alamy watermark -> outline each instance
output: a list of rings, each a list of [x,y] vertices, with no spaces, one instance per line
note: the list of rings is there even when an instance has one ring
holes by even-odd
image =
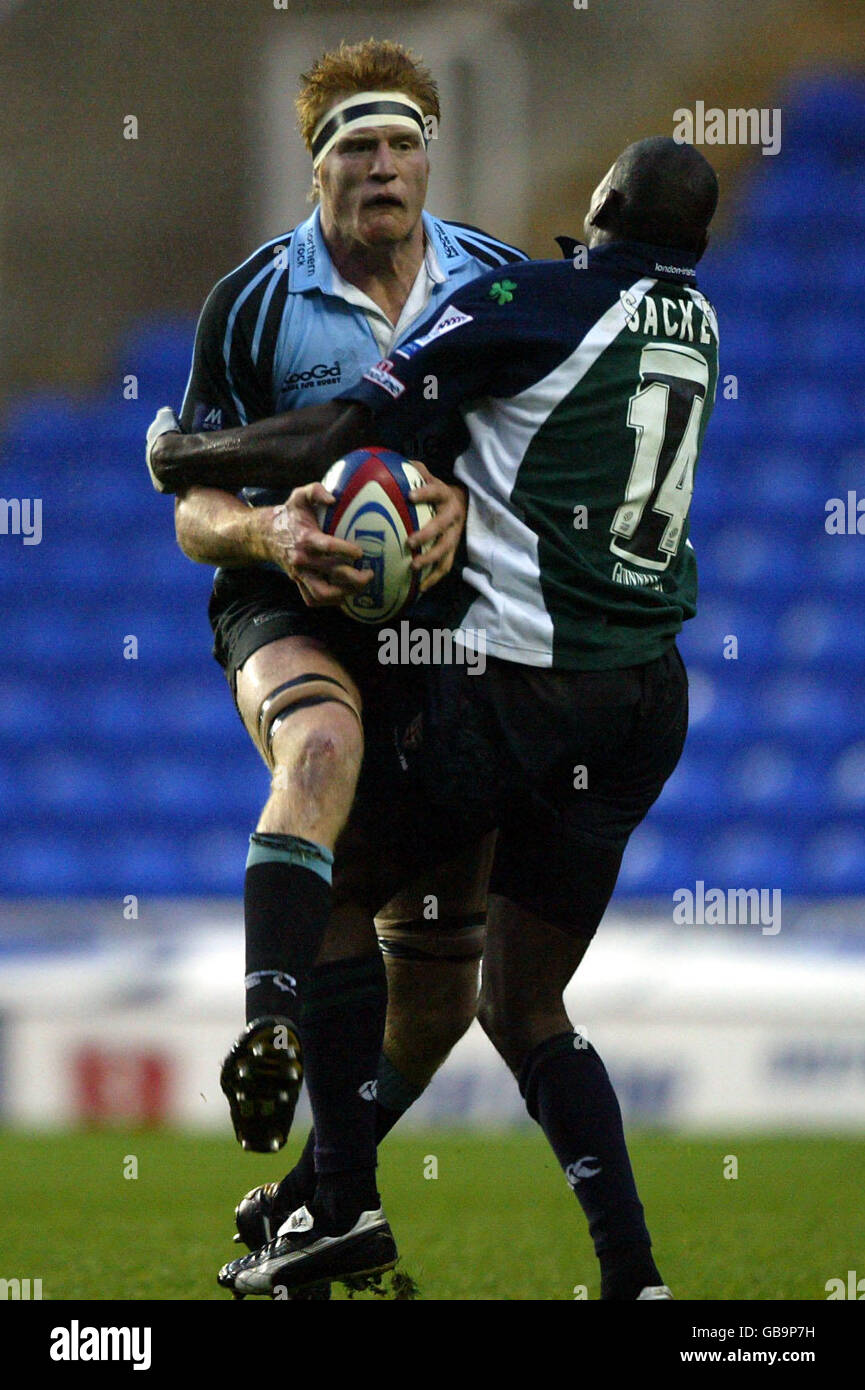
[[[149,1370],[152,1358],[152,1328],[136,1326],[83,1326],[74,1318],[68,1326],[60,1325],[52,1328],[49,1355],[52,1361],[118,1361],[131,1362],[134,1370]]]
[[[16,1301],[39,1300],[43,1298],[43,1283],[42,1278],[28,1278],[0,1278],[0,1300],[4,1301],[11,1300]]]
[[[679,107],[673,114],[674,128],[672,137],[676,142],[697,145],[760,145],[762,154],[773,156],[781,149],[781,108],[740,108],[723,110],[715,107],[706,107],[704,101],[696,101],[694,111]]]
[[[694,889],[680,888],[673,893],[674,910],[673,919],[676,924],[699,925],[760,925],[764,935],[776,935],[781,929],[781,889],[706,888],[703,880],[697,880]]]
[[[486,666],[486,634],[484,630],[467,629],[463,630],[413,628],[409,620],[402,620],[397,628],[382,628],[378,634],[379,645],[378,660],[381,664],[437,666],[446,665],[464,665],[470,675],[484,674]]]
[[[865,496],[860,497],[855,490],[847,490],[846,499],[836,497],[828,499],[824,506],[826,514],[824,525],[826,534],[865,535]]]
[[[24,545],[39,545],[42,539],[42,498],[0,498],[0,534],[21,536]]]
[[[865,1278],[859,1278],[856,1270],[848,1270],[846,1282],[842,1277],[835,1277],[828,1280],[824,1286],[827,1296],[827,1301],[836,1300],[850,1300],[861,1301],[865,1300]]]

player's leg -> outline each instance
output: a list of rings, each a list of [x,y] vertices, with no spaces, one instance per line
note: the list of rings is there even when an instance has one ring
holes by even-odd
[[[376,1151],[378,1143],[421,1092],[475,1014],[491,845],[482,843],[392,898],[375,922],[386,959],[405,969],[393,975],[397,999],[387,998],[388,1028],[383,1041],[385,1011],[361,993],[367,981],[360,975],[367,958],[347,955],[349,944],[364,922],[364,902],[337,899],[316,973],[316,992],[307,998],[302,1025],[309,1091],[314,1121],[315,1194],[311,1206],[318,1228],[328,1235],[351,1231],[365,1214],[381,1210],[376,1181]],[[366,840],[364,860],[373,852],[372,840]]]
[[[272,773],[271,790],[251,839],[245,878],[246,992],[247,1028],[224,1062],[221,1084],[229,1100],[235,1129],[245,1148],[279,1148],[287,1135],[300,1085],[299,1015],[308,980],[320,951],[330,915],[333,850],[349,813],[363,753],[360,692],[351,677],[316,638],[299,635],[275,638],[254,650],[235,672],[236,703],[247,730]]]
[[[633,1300],[644,1290],[664,1284],[652,1257],[651,1242],[630,1163],[619,1104],[603,1062],[590,1041],[575,1031],[563,1005],[562,994],[582,960],[591,938],[589,916],[577,924],[584,934],[565,933],[506,898],[491,895],[479,1016],[483,1027],[514,1074],[530,1115],[540,1125],[583,1209],[601,1269],[603,1299]],[[583,866],[599,889],[604,878],[613,890],[619,853],[600,866],[597,851],[592,851]]]
[[[619,1108],[610,1079],[591,1042],[574,1035],[561,996],[600,922],[613,891],[627,839],[662,790],[682,751],[687,723],[687,684],[679,654],[673,649],[657,661],[619,672],[540,676],[512,671],[498,673],[491,690],[497,718],[514,754],[511,775],[524,794],[505,811],[490,886],[490,906],[480,1013],[482,1023],[517,1077],[530,1114],[540,1123],[586,1214],[602,1273],[602,1299],[634,1299],[661,1285],[629,1161]],[[556,729],[556,740],[540,744],[536,733],[545,726]],[[642,1297],[670,1297],[666,1290]],[[574,779],[574,766],[587,775]],[[544,747],[553,749],[545,765]],[[535,698],[526,703],[528,685]]]
[[[403,1102],[411,1090],[419,1096],[476,1016],[478,996],[478,967],[483,951],[488,882],[495,842],[494,832],[464,855],[416,881],[400,892],[376,916],[376,930],[387,968],[389,1003],[378,1091],[379,1102],[393,1113],[393,1123],[406,1107]]]
[[[494,840],[491,836],[397,894],[375,919],[388,968],[387,1034],[380,1057],[372,1053],[375,1004],[370,957],[361,951],[373,929],[369,908],[355,901],[340,901],[310,981],[301,1022],[308,1076],[316,1075],[319,1053],[323,1063],[314,1101],[318,1130],[318,1172],[316,1166],[317,1130],[312,1130],[296,1166],[281,1182],[254,1189],[237,1206],[238,1237],[254,1251],[266,1242],[293,1211],[303,1206],[323,1212],[328,1230],[350,1229],[362,1211],[378,1206],[369,1125],[375,1147],[415,1100],[476,1015],[479,959],[482,952],[487,883]],[[363,839],[350,837],[346,848],[368,864],[370,850],[362,854]],[[357,873],[347,875],[357,887]]]
[[[320,1269],[315,1237],[327,1241],[329,1278],[356,1272],[358,1259],[366,1259],[370,1242],[382,1259],[384,1240],[393,1241],[380,1208],[374,1207],[375,1147],[374,1112],[367,1106],[364,1126],[362,1101],[372,1097],[372,1086],[358,1083],[358,1048],[355,1041],[356,1013],[348,999],[339,1001],[336,978],[303,1016],[302,1028],[308,1064],[307,1075],[315,1122],[316,1191],[311,1203],[283,1224],[273,1242],[221,1270],[219,1282],[237,1292],[269,1292],[277,1279],[295,1289]],[[391,766],[393,751],[392,729],[373,718],[371,739],[375,752],[367,758],[367,769],[386,769],[373,797],[360,795],[338,853],[341,875],[335,908],[364,905],[370,913],[409,877],[407,863],[413,863],[415,874],[435,836],[415,839],[410,859],[404,858],[405,819],[397,813],[386,828],[381,811],[397,802]],[[318,970],[340,973],[359,963],[346,954],[350,933],[336,923],[324,943]],[[412,934],[409,927],[400,934],[399,920],[414,922],[423,909],[403,903],[390,912],[391,932],[394,941]],[[440,915],[448,916],[453,909],[439,886],[431,880],[423,906],[436,899]],[[470,883],[475,893],[484,891],[488,859],[480,869],[473,863]],[[453,927],[458,963],[465,970],[466,934]],[[265,1204],[253,1197],[242,1203],[239,1226]],[[444,836],[452,850],[466,839]],[[346,1266],[339,1264],[345,1252]]]
[[[333,850],[351,808],[363,754],[361,693],[350,675],[319,639],[299,634],[271,642],[255,651],[237,672],[236,701],[245,726],[272,773],[271,790],[256,827],[257,833],[284,833],[287,825],[296,834]]]
[[[333,1048],[348,1050],[345,1076],[336,1067],[323,1082],[317,1110],[314,1080],[308,1076],[317,1130],[292,1174],[280,1184],[279,1200],[307,1199],[316,1171],[337,1170],[335,1154],[354,1154],[357,1168],[363,1153],[368,1169],[367,1192],[373,1192],[375,1144],[415,1099],[474,1015],[477,995],[477,963],[482,947],[482,922],[491,851],[479,835],[459,837],[420,822],[401,746],[401,732],[414,725],[423,696],[423,687],[404,672],[396,688],[388,667],[365,672],[367,756],[351,816],[339,841],[334,882],[334,915],[316,972],[338,979],[345,970],[363,968],[357,943],[353,945],[350,924],[368,925],[373,950],[372,913],[380,912],[380,933],[386,958],[403,966],[389,980],[395,993],[388,995],[388,1049],[383,1059],[350,1086],[349,1081],[360,1059],[368,1055],[364,1039],[351,1046],[351,1029],[360,1025],[345,1012]],[[304,1016],[304,1036],[327,1031],[337,995],[327,1004],[323,991],[316,989],[315,1005],[320,1021]],[[378,1090],[371,1147],[363,1138],[357,1102],[359,1091],[370,1097]],[[435,874],[418,872],[421,864],[437,861],[441,849],[441,866]],[[340,1086],[345,1097],[344,1114],[335,1100]]]
[[[332,1281],[378,1275],[395,1264],[398,1250],[379,1198],[375,1173],[377,1144],[421,1090],[443,1050],[456,1041],[456,1027],[439,1028],[428,1013],[423,1045],[403,1049],[422,1086],[414,1087],[380,1054],[385,1015],[363,969],[368,957],[342,955],[347,943],[362,944],[364,916],[371,932],[372,917],[362,904],[342,901],[335,909],[319,962],[307,990],[301,1024],[307,1080],[315,1126],[297,1168],[278,1185],[252,1190],[237,1208],[238,1233],[253,1249],[251,1254],[228,1263],[219,1273],[219,1282],[234,1293],[294,1297],[311,1287],[319,1294]],[[416,958],[400,962],[435,982],[434,996],[442,1010],[454,1013],[445,991],[448,981],[465,995],[464,1029],[474,1016],[477,999],[477,976],[481,939],[478,928],[463,922],[456,928],[447,892],[469,885],[476,891],[475,906],[483,904],[490,855],[489,846],[430,877],[435,894],[404,893],[388,905],[389,944],[409,944]],[[432,897],[444,909],[438,953],[431,944],[418,947],[418,927],[401,930]],[[420,980],[410,981],[411,998],[402,997],[402,1007],[419,1002]],[[375,1087],[384,1074],[391,1104],[380,1104]],[[411,1028],[410,1015],[402,1013],[402,1026]],[[257,1240],[265,1223],[264,1242]],[[378,1079],[371,1071],[378,1061]]]
[[[237,1235],[253,1252],[230,1262],[218,1274],[219,1283],[237,1295],[269,1294],[273,1297],[293,1297],[310,1285],[319,1290],[334,1280],[363,1277],[392,1267],[398,1255],[376,1185],[376,1106],[374,1081],[381,1054],[387,1000],[384,967],[369,906],[343,899],[333,904],[319,959],[307,983],[300,1020],[306,1082],[314,1124],[298,1165],[279,1183],[252,1189],[236,1208]]]

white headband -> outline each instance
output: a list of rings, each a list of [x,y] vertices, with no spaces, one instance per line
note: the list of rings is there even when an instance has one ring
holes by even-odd
[[[352,130],[365,126],[406,126],[418,129],[426,147],[427,140],[423,114],[419,106],[403,93],[372,91],[357,93],[339,103],[325,114],[315,128],[311,142],[313,168],[317,168],[339,138]]]

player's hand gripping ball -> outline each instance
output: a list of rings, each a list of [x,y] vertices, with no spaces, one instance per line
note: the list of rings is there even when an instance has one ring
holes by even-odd
[[[341,608],[362,623],[379,624],[396,618],[413,604],[420,588],[421,572],[411,568],[412,553],[405,542],[432,519],[435,510],[426,502],[411,503],[408,492],[425,484],[425,480],[412,463],[393,451],[372,447],[353,451],[331,466],[321,482],[335,500],[334,505],[317,507],[318,522],[323,532],[358,545],[363,551],[363,558],[356,563],[359,569],[371,570],[373,577],[362,591],[346,599]]]

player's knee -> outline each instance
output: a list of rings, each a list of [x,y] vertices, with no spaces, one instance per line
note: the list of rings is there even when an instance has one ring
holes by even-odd
[[[327,710],[315,723],[293,728],[288,723],[278,731],[273,744],[276,785],[291,783],[303,794],[314,799],[337,781],[357,777],[363,754],[363,738],[357,718],[349,709],[335,705]]]

